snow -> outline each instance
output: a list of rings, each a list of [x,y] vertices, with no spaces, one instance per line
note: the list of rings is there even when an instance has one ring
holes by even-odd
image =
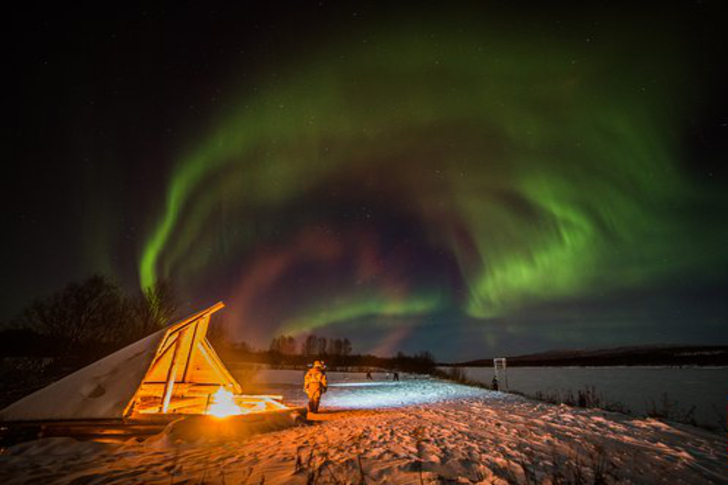
[[[724,436],[688,426],[591,410],[581,410],[544,404],[514,396],[435,380],[403,378],[403,382],[369,381],[340,378],[330,374],[331,388],[322,401],[323,412],[313,416],[313,423],[226,441],[175,441],[168,432],[141,443],[132,440],[122,445],[80,442],[67,438],[44,439],[7,448],[0,456],[0,483],[12,484],[31,483],[58,484],[83,483],[221,483],[276,484],[335,483],[367,484],[474,483],[534,483],[573,482],[580,476],[586,484],[604,474],[607,483],[728,483],[728,470]],[[302,372],[270,371],[262,377],[267,385],[280,387],[296,400]]]
[[[443,386],[441,382],[432,380],[425,376],[403,374],[401,378],[407,381],[395,382],[391,380],[391,375],[383,372],[372,372],[372,380],[367,380],[364,373],[327,372],[330,387],[326,400],[328,406],[345,409],[364,409],[397,407],[441,401],[446,399],[479,396],[483,390],[466,386]],[[281,370],[261,369],[252,376],[257,392],[265,394],[284,395],[288,404],[303,405],[308,401],[302,387],[304,371]],[[236,378],[241,378],[233,368],[232,373]]]

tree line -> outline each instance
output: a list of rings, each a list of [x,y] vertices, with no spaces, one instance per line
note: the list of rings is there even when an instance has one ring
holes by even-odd
[[[214,345],[227,359],[287,368],[304,368],[316,360],[323,360],[329,369],[337,370],[345,370],[349,368],[375,368],[417,373],[434,373],[436,369],[436,360],[432,353],[424,350],[411,356],[399,351],[394,357],[382,357],[369,354],[354,353],[351,341],[347,338],[329,338],[310,333],[300,341],[290,335],[274,336],[267,350],[255,349],[245,342],[234,343],[216,335]]]
[[[52,357],[58,362],[72,367],[91,362],[162,328],[178,317],[178,300],[170,282],[161,281],[144,291],[127,294],[111,279],[103,275],[94,275],[81,283],[70,283],[60,290],[44,298],[36,299],[0,330],[0,356],[37,357]],[[267,350],[254,350],[244,342],[232,342],[224,324],[219,320],[209,327],[208,337],[218,351],[232,359],[269,364],[275,366],[305,366],[315,360],[324,360],[330,368],[345,367],[374,367],[415,372],[428,372],[435,369],[435,358],[430,352],[422,352],[410,356],[400,352],[396,356],[387,358],[367,354],[354,354],[352,342],[347,338],[330,338],[311,334],[298,341],[293,335],[281,335],[273,338]]]
[[[330,339],[312,334],[306,337],[303,342],[299,345],[296,339],[290,335],[284,335],[273,338],[269,348],[270,352],[277,353],[284,355],[293,355],[300,354],[306,356],[349,356],[352,352],[352,344],[348,338],[338,339],[340,338]]]
[[[85,360],[98,357],[148,335],[168,324],[177,314],[178,304],[173,288],[168,282],[162,281],[147,289],[133,294],[125,294],[114,281],[103,275],[94,275],[80,283],[70,283],[60,290],[44,298],[36,299],[5,326],[0,339],[0,355],[11,356],[47,356]]]

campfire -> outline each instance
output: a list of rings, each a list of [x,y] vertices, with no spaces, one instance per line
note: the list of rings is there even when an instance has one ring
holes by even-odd
[[[288,407],[280,403],[282,396],[264,396],[258,395],[254,396],[236,395],[221,386],[214,394],[210,395],[210,404],[205,414],[220,418],[237,415],[264,412],[274,410],[286,409]]]
[[[233,415],[243,414],[244,410],[235,403],[234,398],[234,394],[226,390],[221,386],[216,393],[212,395],[212,402],[207,411],[207,414],[220,418],[224,418]]]

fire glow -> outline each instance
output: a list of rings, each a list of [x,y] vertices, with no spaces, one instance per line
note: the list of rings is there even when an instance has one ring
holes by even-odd
[[[231,416],[286,409],[288,407],[279,402],[282,396],[256,396],[236,395],[221,386],[214,394],[210,395],[210,405],[208,406],[206,414],[219,418],[225,418]]]
[[[212,401],[208,409],[207,414],[220,418],[224,418],[230,416],[243,414],[246,412],[235,403],[233,393],[221,387],[211,397]]]

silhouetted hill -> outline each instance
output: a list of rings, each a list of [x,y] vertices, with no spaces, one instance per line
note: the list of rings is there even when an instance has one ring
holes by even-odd
[[[552,366],[632,366],[661,365],[680,366],[684,365],[703,366],[721,366],[728,365],[728,346],[640,346],[593,350],[557,350],[517,356],[507,356],[507,365],[511,367]],[[489,358],[453,364],[458,366],[487,367],[493,367],[493,359]]]

